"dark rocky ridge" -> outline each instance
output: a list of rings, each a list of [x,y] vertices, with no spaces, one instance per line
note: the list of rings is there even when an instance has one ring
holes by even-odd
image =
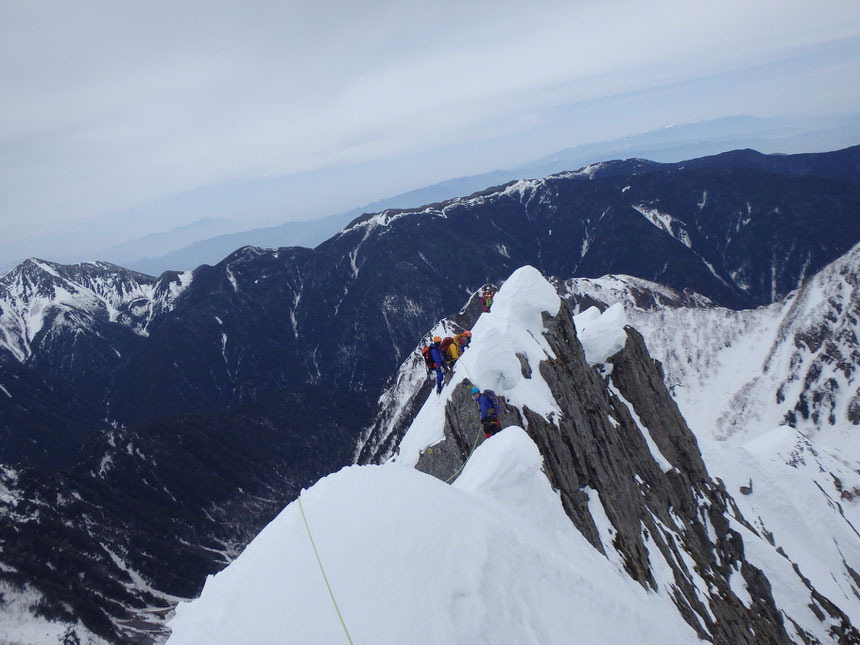
[[[563,414],[550,422],[527,408],[520,410],[509,406],[502,423],[521,425],[534,440],[544,458],[544,469],[574,525],[601,553],[613,548],[620,556],[629,575],[644,586],[656,588],[651,559],[657,551],[674,572],[674,601],[681,615],[705,639],[724,644],[791,642],[787,629],[798,639],[812,643],[813,638],[797,625],[787,626],[773,599],[770,583],[762,571],[745,560],[742,536],[730,528],[729,517],[751,528],[740,514],[721,482],[710,479],[693,435],[665,387],[659,363],[650,358],[641,335],[630,327],[625,348],[610,359],[610,367],[601,373],[587,364],[568,309],[564,306],[556,317],[545,316],[546,338],[556,356],[541,363],[540,370]],[[471,451],[479,419],[466,381],[458,386],[445,410],[445,440],[425,450],[416,467],[446,481],[456,476]],[[830,631],[837,642],[856,642],[860,635],[843,612],[806,583],[810,605],[825,619],[837,624]],[[586,487],[598,492],[607,515],[616,531],[610,547],[601,540],[590,512]],[[673,468],[665,473],[655,460],[630,409],[648,430],[654,442]],[[733,592],[728,581],[733,569],[741,572],[752,600],[747,608]],[[706,580],[712,592],[704,599],[690,577],[695,574]],[[682,550],[695,562],[695,572],[683,565]],[[709,524],[717,539],[709,538]],[[479,431],[478,444],[485,439]]]
[[[325,447],[303,452],[286,445],[271,456],[272,434],[223,432],[219,442],[199,441],[203,462],[217,469],[218,455],[246,451],[282,465],[261,468],[254,460],[241,460],[241,468],[223,471],[237,518],[236,541],[245,540],[273,514],[238,490],[272,491],[273,507],[295,492],[282,478],[303,472],[295,455],[303,454],[312,472],[333,470],[351,459],[357,430],[372,418],[370,402],[424,332],[486,282],[500,281],[526,263],[552,275],[598,275],[624,272],[709,294],[715,301],[735,307],[770,301],[860,239],[860,189],[846,173],[859,148],[834,154],[828,168],[790,157],[768,158],[768,167],[751,170],[729,159],[702,160],[691,166],[634,161],[606,163],[586,173],[568,173],[412,211],[392,211],[362,218],[317,249],[241,249],[216,266],[201,266],[180,294],[183,277],[169,272],[157,280],[102,264],[73,267],[30,262],[0,278],[0,318],[11,310],[6,297],[18,276],[29,281],[21,297],[53,297],[59,289],[90,290],[102,299],[129,293],[136,283],[153,287],[148,299],[129,299],[113,315],[105,308],[49,303],[44,326],[29,341],[33,352],[22,361],[0,347],[0,412],[0,460],[66,468],[63,473],[21,469],[18,482],[8,484],[21,492],[20,503],[41,513],[20,523],[16,513],[5,514],[2,530],[23,545],[42,529],[42,516],[53,518],[53,543],[76,544],[80,509],[59,503],[58,495],[79,486],[66,478],[85,477],[81,496],[113,542],[126,544],[128,527],[155,542],[149,551],[168,549],[179,535],[205,546],[206,513],[190,514],[159,491],[158,513],[142,514],[136,506],[141,487],[158,489],[158,482],[169,479],[168,491],[197,490],[192,469],[163,451],[196,435],[195,429],[259,427],[254,408],[270,397],[294,397],[323,407],[324,396],[305,394],[306,387],[353,402],[319,416],[322,427],[343,429],[330,435],[310,424],[310,434]],[[195,589],[224,559],[211,555],[189,560],[178,581],[156,557],[134,560],[160,589]],[[63,606],[62,576],[38,563],[44,557],[23,547],[3,549],[0,560],[31,573],[34,586],[48,590],[53,609]],[[304,431],[291,407],[268,411],[266,424],[296,436]],[[121,457],[126,474],[107,487],[91,479],[104,458]],[[107,621],[125,601],[107,584],[81,596],[92,603],[103,593]],[[636,209],[643,205],[675,218],[662,228]],[[121,456],[126,444],[110,445],[110,437],[135,436],[137,451]],[[121,576],[112,560],[103,559],[101,564]],[[184,521],[191,527],[187,534],[173,532]]]
[[[96,429],[108,421],[128,427],[170,415],[224,410],[255,401],[266,392],[317,384],[364,393],[371,401],[423,333],[484,283],[501,281],[519,266],[530,264],[546,275],[596,277],[617,272],[700,293],[729,308],[754,306],[778,299],[860,240],[860,185],[855,176],[860,146],[843,151],[802,157],[758,156],[743,152],[670,165],[639,160],[610,162],[583,171],[515,184],[424,208],[364,216],[315,249],[241,249],[214,267],[201,266],[181,291],[179,275],[167,273],[158,280],[104,264],[69,267],[31,261],[0,278],[0,318],[12,312],[9,293],[25,300],[37,295],[47,298],[46,323],[29,342],[32,352],[21,365],[35,374],[25,382],[65,382],[76,388],[86,420]],[[50,296],[58,290],[91,290],[98,297],[123,301],[117,312],[50,305]],[[0,461],[30,460],[45,464],[71,463],[75,454],[64,444],[46,458],[43,445],[27,451],[14,439]],[[11,397],[0,396],[0,410],[34,398],[30,390],[12,382]],[[152,288],[150,300],[127,298],[140,284]],[[18,434],[18,425],[2,422],[0,435]],[[9,353],[0,352],[1,361],[14,360]]]

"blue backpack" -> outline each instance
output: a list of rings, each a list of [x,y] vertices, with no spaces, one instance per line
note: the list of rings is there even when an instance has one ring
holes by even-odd
[[[492,412],[488,412],[488,417],[492,414],[499,417],[504,410],[500,401],[492,390],[487,389],[483,391],[483,395],[486,396],[492,405]]]

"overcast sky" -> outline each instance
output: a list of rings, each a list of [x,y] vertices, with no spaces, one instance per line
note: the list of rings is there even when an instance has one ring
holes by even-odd
[[[464,1],[230,2],[173,0],[166,2],[0,0],[0,254],[50,255],[49,234],[73,226],[98,249],[109,229],[114,242],[186,223],[208,208],[207,187],[247,192],[259,179],[290,176],[305,189],[281,219],[328,214],[448,178],[512,166],[572,145],[622,136],[675,123],[739,114],[860,112],[860,0],[725,0],[710,3],[673,0]],[[198,211],[160,217],[157,205],[191,190],[201,195]],[[259,219],[250,197],[244,217]]]

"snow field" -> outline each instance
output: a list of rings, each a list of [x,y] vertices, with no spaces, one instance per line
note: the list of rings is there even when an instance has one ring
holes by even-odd
[[[794,618],[805,615],[808,619],[803,625],[809,629],[819,624],[808,609],[809,595],[799,581],[791,565],[797,563],[802,574],[809,579],[816,589],[839,606],[856,626],[860,621],[860,600],[854,595],[850,573],[844,567],[843,560],[855,570],[860,566],[860,501],[842,498],[833,478],[838,478],[844,490],[860,489],[860,475],[823,451],[817,451],[802,434],[784,425],[742,446],[733,446],[724,442],[699,442],[706,462],[724,481],[744,517],[763,537],[758,537],[744,528],[744,540],[751,562],[762,568],[771,580],[777,605]],[[783,549],[787,557],[780,556],[763,536],[764,529],[772,535],[776,546]],[[743,495],[738,492],[740,486],[747,486],[752,479],[752,495]],[[734,522],[736,530],[742,524]]]
[[[644,633],[652,643],[695,643],[695,633],[682,621],[669,600],[645,591],[601,555],[574,529],[540,469],[541,459],[535,445],[520,428],[510,427],[477,449],[454,487],[412,469],[395,465],[350,467],[323,479],[302,495],[305,512],[334,593],[353,642],[382,644],[569,643],[639,643]],[[313,554],[296,502],[277,517],[231,566],[208,580],[199,600],[178,607],[169,643],[330,643],[347,642]]]

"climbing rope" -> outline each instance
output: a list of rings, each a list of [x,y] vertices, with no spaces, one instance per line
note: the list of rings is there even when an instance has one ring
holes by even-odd
[[[445,483],[449,483],[458,476],[474,452],[476,448],[482,429],[480,424],[472,447],[468,455],[463,463],[452,476],[445,480]],[[472,376],[466,364],[457,360],[451,370],[459,364],[465,371],[468,377],[470,383],[474,383]]]
[[[465,460],[453,475],[446,480],[445,479],[445,483],[449,483],[456,477],[457,477],[464,467],[473,453],[475,449],[479,439],[482,429],[479,425],[479,427],[472,448]]]
[[[301,493],[298,498],[299,505],[302,517],[321,572],[335,609],[348,641],[352,645],[353,643],[342,616],[323,567],[322,563],[313,538],[303,509]]]
[[[464,461],[454,474],[452,474],[449,478],[445,480],[445,483],[449,483],[459,475],[474,452],[476,448],[482,429],[480,425],[479,426],[478,431],[475,437],[472,448]],[[452,375],[455,367],[459,365],[464,369],[470,382],[474,384],[474,381],[470,372],[465,363],[461,363],[458,359],[451,368]]]

